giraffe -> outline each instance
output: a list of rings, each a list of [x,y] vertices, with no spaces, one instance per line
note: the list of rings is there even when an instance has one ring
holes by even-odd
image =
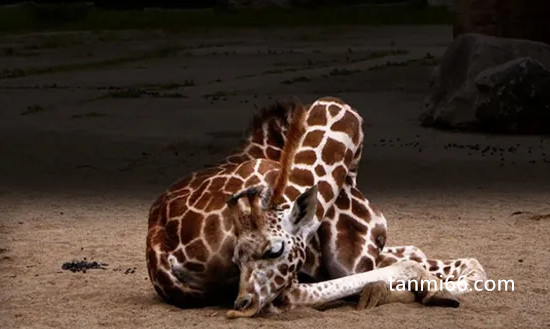
[[[235,256],[242,236],[266,237],[261,231],[256,230],[255,234],[240,234],[236,218],[251,218],[251,215],[234,215],[241,213],[225,202],[229,196],[241,195],[245,191],[263,186],[274,186],[269,198],[261,197],[262,203],[274,205],[269,211],[261,207],[248,207],[255,210],[257,219],[273,212],[270,233],[290,228],[280,223],[282,214],[288,214],[294,201],[294,209],[314,184],[318,198],[315,213],[308,222],[307,239],[303,236],[298,251],[301,260],[294,268],[288,267],[286,278],[271,277],[282,286],[263,297],[262,304],[243,313],[242,309],[252,305],[240,293],[234,306],[244,315],[255,315],[264,307],[268,308],[277,297],[295,295],[285,293],[300,274],[312,281],[335,279],[350,275],[366,275],[376,268],[400,269],[410,274],[448,276],[454,274],[469,273],[471,277],[486,277],[483,269],[476,260],[441,261],[427,260],[424,254],[414,247],[386,248],[386,218],[368,202],[355,185],[356,172],[362,151],[361,117],[348,105],[336,98],[321,98],[308,107],[296,102],[278,105],[263,111],[253,120],[245,146],[217,166],[195,173],[175,183],[155,201],[150,210],[146,254],[149,276],[158,294],[169,302],[185,307],[194,307],[220,302],[234,296],[243,286],[241,258]],[[362,295],[363,304],[372,304],[367,288]],[[367,287],[384,288],[378,283]],[[387,297],[385,301],[403,300]],[[375,304],[383,303],[381,298]]]
[[[234,261],[240,268],[239,292],[233,309],[227,312],[227,318],[251,317],[264,310],[275,312],[298,306],[318,306],[345,297],[361,293],[358,308],[372,307],[388,303],[399,302],[405,303],[419,301],[426,305],[457,307],[459,303],[455,297],[473,286],[478,277],[473,278],[469,270],[463,272],[465,277],[460,283],[466,285],[461,289],[456,285],[450,288],[443,285],[443,276],[435,276],[434,269],[428,270],[421,261],[405,259],[405,252],[411,257],[422,255],[420,250],[413,247],[388,249],[387,253],[400,261],[365,272],[314,283],[300,283],[296,274],[306,260],[305,251],[308,242],[319,227],[319,222],[315,219],[318,208],[318,189],[316,184],[296,199],[290,210],[285,211],[273,202],[274,198],[269,187],[252,187],[233,196],[228,202],[231,217],[236,228],[235,232],[238,238],[234,253]],[[418,285],[408,290],[392,290],[391,280],[407,282],[413,279]],[[476,259],[455,260],[454,267],[458,270],[465,270],[469,263],[470,269],[478,265]],[[246,196],[250,211],[244,211],[237,201]],[[450,277],[447,270],[446,278]]]

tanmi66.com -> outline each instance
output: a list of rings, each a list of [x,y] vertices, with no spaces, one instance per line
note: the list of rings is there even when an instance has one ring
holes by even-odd
[[[464,276],[458,277],[456,280],[452,275],[444,280],[438,279],[408,280],[397,280],[389,279],[390,289],[392,291],[438,290],[445,290],[455,292],[484,291],[514,291],[515,285],[513,280],[506,280],[502,279],[498,280],[479,280],[473,281],[469,280]]]

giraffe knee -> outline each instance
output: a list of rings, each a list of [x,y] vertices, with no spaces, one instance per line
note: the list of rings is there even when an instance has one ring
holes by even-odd
[[[167,260],[169,261],[170,265],[170,270],[171,274],[177,278],[180,282],[190,284],[197,284],[198,280],[197,280],[191,275],[188,272],[184,267],[178,260],[174,255],[168,255]]]

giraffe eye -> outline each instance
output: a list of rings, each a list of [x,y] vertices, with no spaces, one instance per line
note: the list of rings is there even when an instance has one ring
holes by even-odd
[[[272,259],[280,257],[283,254],[284,250],[284,241],[276,243],[275,243],[263,254],[262,258],[265,259]]]

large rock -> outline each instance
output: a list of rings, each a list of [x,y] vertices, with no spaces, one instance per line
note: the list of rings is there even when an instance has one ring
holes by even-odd
[[[432,83],[432,91],[425,105],[427,109],[421,118],[423,125],[452,128],[467,129],[479,129],[480,124],[477,112],[481,102],[480,97],[487,97],[482,95],[476,84],[476,80],[483,71],[496,67],[521,57],[528,57],[539,62],[546,68],[550,68],[550,46],[543,43],[524,40],[499,38],[474,34],[466,34],[457,38],[449,47],[443,57],[441,63],[434,72]]]
[[[539,63],[530,58],[520,58],[496,67],[485,70],[477,76],[475,83],[479,93],[474,106],[480,129],[495,132],[526,133],[550,133],[550,72]]]
[[[500,37],[525,39],[544,42],[550,44],[550,24],[548,24],[548,19],[550,15],[550,1],[544,0],[457,0],[455,11],[454,35],[457,36],[466,33],[478,33]]]

